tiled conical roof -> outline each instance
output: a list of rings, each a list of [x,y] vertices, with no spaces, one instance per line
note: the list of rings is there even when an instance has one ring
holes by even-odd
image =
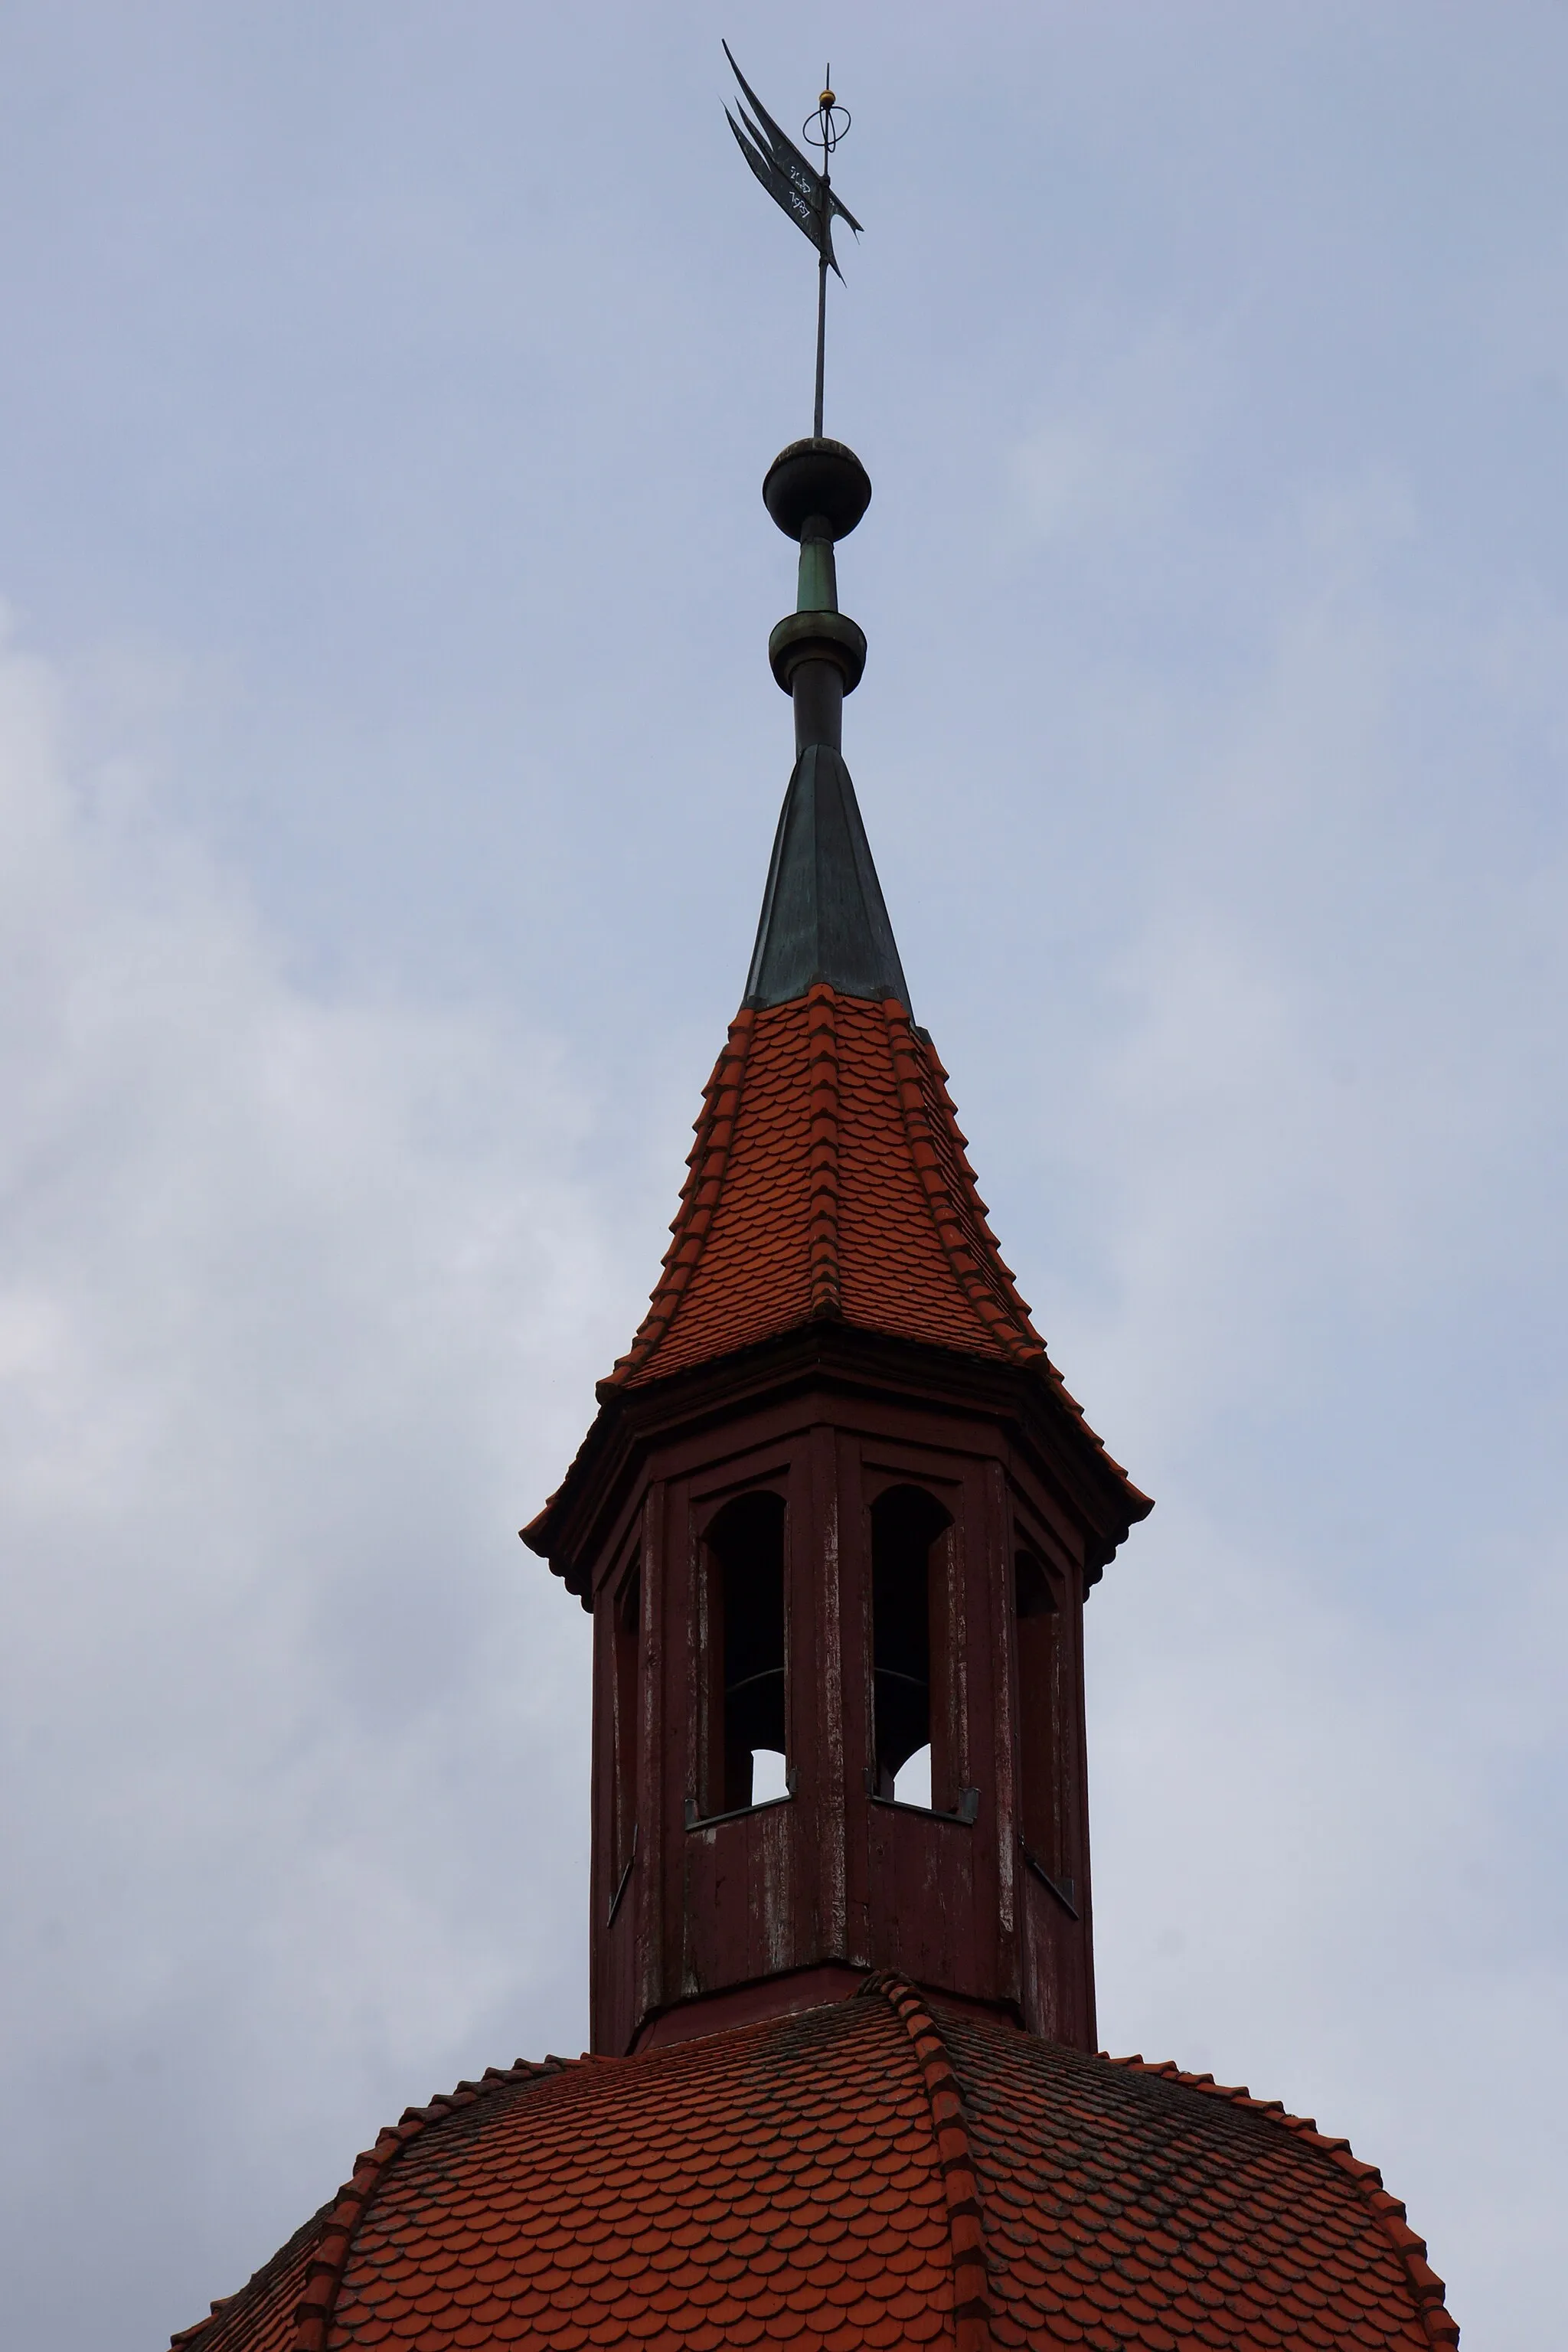
[[[1204,2077],[1070,2051],[882,1977],[847,2000],[623,2059],[518,2066],[469,2084],[384,2132],[334,2201],[244,2289],[175,2342],[185,2352],[578,2351],[637,2344],[653,2352],[722,2352],[727,2346],[791,2346],[823,2352],[895,2352],[908,2345],[1057,2352],[1063,2344],[1151,2352],[1301,2344],[1336,2352],[1426,2352],[1458,2342],[1424,2247],[1374,2169],[1311,2124]]]
[[[990,1231],[937,1055],[895,996],[874,1003],[820,982],[788,1003],[740,1011],[706,1091],[669,1251],[646,1318],[611,1382],[638,1385],[822,1317],[992,1360],[1044,1365],[1046,1350]]]

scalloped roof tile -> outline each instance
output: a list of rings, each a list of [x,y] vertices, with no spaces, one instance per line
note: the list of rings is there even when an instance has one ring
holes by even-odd
[[[818,982],[793,1002],[739,1013],[707,1088],[665,1265],[642,1326],[606,1385],[634,1386],[679,1371],[822,1317],[991,1360],[1046,1366],[1046,1349],[990,1230],[938,1056],[895,997],[873,1003]]]
[[[1424,2247],[1374,2169],[1307,2120],[1176,2068],[1086,2055],[880,1978],[848,2000],[622,2059],[514,2066],[407,2114],[357,2162],[352,2181],[243,2291],[174,2342],[184,2352],[436,2352],[437,2347],[645,2346],[657,2352],[777,2344],[835,2352],[929,2343],[968,2352],[1079,2345],[1122,2352],[1318,2344],[1335,2352],[1425,2352],[1459,2341]]]

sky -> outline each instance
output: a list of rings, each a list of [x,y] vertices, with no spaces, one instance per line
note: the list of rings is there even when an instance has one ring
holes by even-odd
[[[403,2108],[485,2067],[584,2043],[588,1625],[514,1532],[558,1481],[656,1276],[700,1088],[740,996],[791,739],[763,649],[794,574],[758,497],[768,459],[810,424],[812,255],[747,176],[724,127],[722,34],[776,115],[805,115],[826,58],[854,118],[837,177],[865,230],[832,294],[826,422],[868,465],[874,504],[840,561],[841,598],[871,643],[845,739],[920,1020],[935,1033],[1002,1244],[1074,1393],[1157,1507],[1095,1590],[1087,1619],[1100,2025],[1108,2046],[1215,2072],[1347,2136],[1409,2205],[1473,2352],[1535,2352],[1556,2335],[1568,2050],[1565,923],[1568,891],[1568,15],[1558,5],[1216,0],[544,8],[524,0],[13,0],[0,18],[0,1369],[1,1838],[0,2251],[15,2339],[76,2352],[162,2344],[263,2261]]]

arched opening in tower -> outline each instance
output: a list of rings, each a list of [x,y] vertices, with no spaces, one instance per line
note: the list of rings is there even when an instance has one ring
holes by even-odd
[[[947,1706],[941,1702],[947,1684],[945,1580],[932,1575],[932,1549],[952,1523],[949,1515],[927,1491],[909,1484],[886,1489],[871,1508],[873,1776],[876,1793],[884,1798],[951,1805],[954,1780]],[[921,1774],[919,1790],[909,1785],[929,1749],[929,1779]]]
[[[707,1766],[704,1810],[710,1813],[736,1811],[784,1790],[787,1751],[784,1577],[784,1502],[776,1493],[758,1491],[736,1496],[717,1514],[706,1533]]]

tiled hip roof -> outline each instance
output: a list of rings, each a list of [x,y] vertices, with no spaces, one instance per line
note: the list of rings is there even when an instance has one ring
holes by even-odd
[[[560,2352],[634,2344],[668,2352],[779,2344],[843,2352],[931,2342],[965,2352],[1074,2344],[1118,2352],[1298,2345],[1333,2352],[1421,2352],[1458,2342],[1421,2245],[1374,2171],[1309,2125],[1204,2078],[1078,2053],[881,1979],[847,2000],[624,2059],[511,2069],[409,2115],[360,2162],[349,2189],[247,2289],[179,2341],[191,2352],[466,2352],[509,2345]]]
[[[1023,2036],[1011,2044],[957,2013],[939,2012],[955,2072],[964,2087],[971,2143],[985,2215],[997,2345],[1194,2346],[1311,2346],[1322,2352],[1457,2345],[1459,2332],[1443,2306],[1443,2286],[1376,2169],[1275,2103],[1138,2059],[1106,2063]]]

